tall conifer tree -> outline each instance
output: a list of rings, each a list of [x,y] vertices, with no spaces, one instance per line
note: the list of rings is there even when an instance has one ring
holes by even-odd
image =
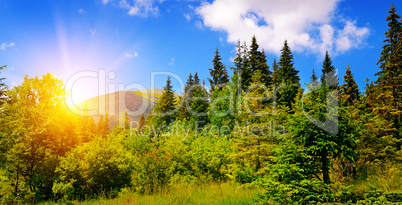
[[[229,76],[226,69],[226,66],[221,62],[222,60],[221,56],[220,56],[218,48],[217,47],[214,58],[212,61],[213,63],[213,69],[209,68],[210,71],[211,79],[209,77],[208,79],[210,83],[211,89],[211,93],[214,91],[217,86],[220,86],[225,84],[229,82]]]
[[[340,97],[344,102],[347,105],[352,105],[355,100],[359,100],[360,99],[359,90],[357,83],[355,81],[349,66],[349,64],[346,69],[346,73],[344,77],[344,85],[343,83],[340,87]]]
[[[326,86],[330,88],[330,90],[337,89],[338,87],[338,77],[336,74],[336,70],[334,66],[332,64],[332,60],[327,50],[325,56],[322,67],[322,71],[321,82],[323,86]]]

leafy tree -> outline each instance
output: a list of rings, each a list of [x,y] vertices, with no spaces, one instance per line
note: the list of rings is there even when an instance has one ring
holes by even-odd
[[[59,196],[69,200],[78,199],[83,199],[87,196],[93,196],[96,194],[105,193],[109,193],[112,191],[117,191],[129,185],[132,171],[132,155],[119,144],[109,139],[95,139],[95,140],[77,147],[60,159],[60,163],[56,170],[58,176],[52,188],[53,192]]]
[[[229,76],[227,72],[226,67],[221,61],[222,59],[219,53],[218,47],[216,50],[214,59],[212,60],[213,64],[213,69],[210,68],[210,74],[212,78],[213,79],[208,78],[209,81],[211,86],[211,92],[212,92],[217,88],[215,87],[223,85],[229,82]]]
[[[331,90],[339,88],[338,87],[338,77],[336,74],[336,70],[334,66],[332,64],[332,60],[327,50],[325,56],[322,67],[322,71],[321,82],[323,86],[328,86]]]
[[[54,172],[60,158],[79,142],[77,135],[77,117],[69,111],[64,102],[64,92],[63,83],[59,80],[55,79],[52,75],[47,74],[40,77],[31,78],[25,77],[22,85],[16,86],[7,92],[11,102],[6,104],[4,108],[5,118],[1,119],[3,125],[0,129],[0,133],[7,133],[7,138],[1,138],[1,144],[6,145],[8,148],[5,154],[7,160],[6,162],[9,178],[12,180],[16,196],[18,194],[18,190],[23,189],[29,193],[35,195],[36,199],[47,199],[53,196],[52,190],[53,182],[56,176]]]
[[[344,84],[340,86],[340,97],[342,101],[344,101],[346,106],[352,105],[355,101],[360,99],[359,89],[357,84],[354,79],[351,71],[349,65],[348,65],[346,69],[346,74],[344,77]]]

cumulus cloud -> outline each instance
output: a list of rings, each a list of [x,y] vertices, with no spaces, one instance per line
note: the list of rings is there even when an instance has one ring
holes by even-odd
[[[326,50],[337,53],[346,51],[352,48],[357,48],[362,44],[369,33],[368,28],[362,27],[357,27],[355,21],[343,21],[335,17],[335,11],[337,4],[340,0],[328,0],[324,1],[320,0],[285,0],[281,1],[273,0],[215,0],[211,3],[204,3],[195,10],[201,16],[203,25],[217,31],[222,31],[227,33],[227,41],[231,43],[236,43],[239,41],[249,41],[254,34],[257,38],[260,45],[268,52],[279,54],[285,39],[287,40],[294,51],[304,52],[306,51],[324,54]]]
[[[11,42],[2,42],[4,43],[0,44],[0,50],[6,50],[8,48],[15,46],[15,43]]]
[[[124,55],[125,58],[131,58],[138,57],[138,53],[135,51],[133,52],[126,52]]]
[[[126,10],[129,15],[143,17],[154,16],[158,15],[159,11],[157,4],[159,4],[165,1],[166,0],[103,0],[103,3],[106,4],[115,1],[119,7]]]

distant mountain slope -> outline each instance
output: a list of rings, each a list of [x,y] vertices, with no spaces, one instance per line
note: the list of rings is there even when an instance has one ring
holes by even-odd
[[[90,110],[97,109],[99,114],[103,115],[107,112],[109,116],[111,126],[115,126],[118,125],[120,119],[123,119],[125,111],[128,111],[130,121],[138,122],[139,119],[142,113],[146,116],[151,112],[160,96],[162,95],[163,89],[153,89],[153,93],[151,89],[145,89],[147,90],[131,91],[121,91],[107,94],[91,98],[78,104],[77,107],[84,110]],[[96,122],[100,116],[98,114],[97,116],[93,116]],[[178,93],[174,95],[179,96]],[[135,127],[135,122],[133,126]]]

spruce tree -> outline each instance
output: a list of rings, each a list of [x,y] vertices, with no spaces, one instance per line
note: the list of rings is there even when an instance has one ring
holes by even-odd
[[[332,64],[332,60],[327,50],[325,56],[322,67],[322,71],[321,82],[323,86],[327,86],[331,89],[329,90],[337,89],[338,87],[338,77],[336,74],[336,70],[334,66]]]
[[[6,100],[5,96],[7,87],[5,83],[3,81],[7,78],[0,78],[0,106],[5,103],[5,98]],[[6,66],[5,64],[4,66],[0,66],[0,74],[2,69],[3,70]]]
[[[279,63],[278,72],[277,70],[278,83],[288,83],[296,85],[300,85],[300,78],[298,75],[299,71],[298,71],[294,68],[293,55],[291,50],[289,46],[288,45],[287,40],[285,40],[284,45],[281,51],[281,54]]]
[[[248,48],[246,44],[240,45],[240,41],[237,46],[237,52],[236,57],[234,60],[235,67],[234,68],[234,74],[240,78],[239,83],[240,81],[241,87],[244,91],[251,83],[251,79],[252,73],[250,68],[249,67]]]
[[[141,134],[146,122],[146,120],[143,113],[142,113],[139,119],[137,131],[137,135],[140,135]]]
[[[275,58],[274,61],[272,65],[273,70],[272,79],[274,85],[276,86],[280,84],[278,81],[278,75],[277,77],[279,65],[277,63]]]
[[[269,69],[269,67],[267,63],[266,56],[264,50],[261,52],[258,50],[259,46],[257,43],[256,37],[254,35],[252,38],[252,43],[250,47],[250,50],[248,54],[249,61],[248,62],[248,67],[250,70],[252,74],[257,71],[261,71],[262,83],[268,86],[272,83],[272,73]],[[252,83],[254,82],[250,82],[250,86]],[[251,74],[250,79],[252,76]]]
[[[180,98],[180,103],[178,104],[180,107],[177,114],[177,118],[180,120],[190,121],[191,115],[188,109],[190,107],[190,103],[188,99],[191,90],[194,84],[194,80],[192,74],[190,73],[185,86],[183,92],[182,96],[178,97]]]
[[[388,120],[392,123],[395,130],[392,134],[396,139],[400,140],[402,137],[402,26],[401,17],[397,14],[395,5],[391,5],[389,15],[386,19],[388,22],[388,30],[385,34],[384,46],[382,47],[381,56],[377,64],[380,64],[381,70],[375,75],[379,76],[376,82],[376,86],[382,90],[381,99],[377,100],[376,110]],[[400,149],[402,142],[399,142],[396,147]]]
[[[154,113],[158,115],[163,115],[162,120],[165,125],[168,125],[174,120],[172,111],[175,109],[175,97],[173,87],[171,84],[170,76],[167,80],[162,94],[157,103],[154,109]]]
[[[310,78],[311,82],[310,82],[312,86],[316,86],[318,83],[318,76],[317,78],[314,68],[312,71],[312,76]]]
[[[359,93],[359,89],[357,84],[354,79],[351,71],[349,65],[346,68],[346,73],[344,77],[344,84],[340,86],[340,97],[345,104],[345,105],[350,106],[348,105],[353,105],[354,101],[359,100],[360,96]]]
[[[216,50],[214,58],[212,61],[213,63],[213,69],[209,68],[212,79],[208,78],[211,88],[211,93],[215,90],[217,86],[221,86],[229,82],[229,76],[226,69],[226,66],[221,62],[222,60],[221,56],[220,56],[218,48],[216,48]]]
[[[284,45],[282,49],[278,68],[276,77],[279,84],[280,88],[276,93],[276,101],[278,105],[284,105],[292,109],[292,103],[294,103],[297,96],[300,90],[300,78],[298,75],[298,71],[294,68],[293,55],[290,48],[285,39]]]

